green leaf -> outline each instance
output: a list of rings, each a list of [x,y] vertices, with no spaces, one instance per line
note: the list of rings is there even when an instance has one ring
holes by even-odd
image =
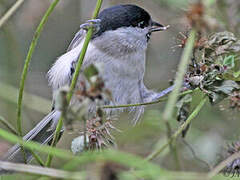
[[[238,71],[233,73],[233,76],[236,78],[240,78],[240,70]]]
[[[85,76],[88,80],[92,77],[96,75],[98,75],[98,71],[96,67],[93,65],[88,66],[84,71],[84,74]]]
[[[233,55],[229,55],[231,56],[226,56],[223,61],[223,65],[229,67],[229,68],[233,68],[235,65],[235,56]]]
[[[227,80],[240,81],[240,71],[235,72],[231,71],[229,72],[228,72],[223,75],[223,79]]]

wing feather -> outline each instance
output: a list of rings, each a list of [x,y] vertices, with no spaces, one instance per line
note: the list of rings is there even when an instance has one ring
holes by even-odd
[[[80,29],[75,35],[68,48],[67,51],[69,51],[73,49],[79,45],[84,37],[85,37],[86,31],[82,29]]]

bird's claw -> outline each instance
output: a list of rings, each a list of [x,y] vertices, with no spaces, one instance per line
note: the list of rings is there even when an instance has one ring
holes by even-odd
[[[91,28],[93,28],[94,33],[97,33],[100,29],[101,20],[99,19],[93,19],[86,21],[86,23],[80,25],[80,29],[83,29],[87,31]]]

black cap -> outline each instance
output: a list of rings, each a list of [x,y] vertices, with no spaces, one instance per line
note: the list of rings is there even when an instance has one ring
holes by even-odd
[[[140,26],[138,27],[143,28],[149,26],[151,22],[151,17],[148,12],[141,8],[135,5],[130,4],[126,4],[124,5],[118,5],[105,9],[101,12],[97,18],[101,20],[100,29],[93,37],[93,38],[99,36],[103,33],[109,30],[115,30],[122,27],[135,27]]]

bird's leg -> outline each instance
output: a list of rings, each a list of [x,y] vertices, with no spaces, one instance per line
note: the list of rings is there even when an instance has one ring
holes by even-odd
[[[99,19],[94,19],[86,21],[86,23],[80,25],[80,29],[83,29],[87,31],[88,30],[91,28],[93,28],[94,33],[96,33],[100,30],[101,20]]]
[[[152,100],[155,101],[168,94],[173,91],[174,87],[173,85],[159,92],[156,92]]]
[[[174,85],[173,85],[169,87],[168,88],[163,90],[164,91],[158,92],[156,92],[153,99],[151,100],[155,101],[168,94],[173,91],[174,87]],[[182,92],[187,90],[192,89],[192,88],[188,82],[184,82],[180,90]]]
[[[159,99],[173,91],[174,87],[174,85],[171,86],[159,92],[155,92],[147,89],[143,83],[143,81],[140,86],[141,88],[141,94],[143,101],[144,102],[148,102],[155,101],[159,100]],[[189,83],[188,82],[184,82],[180,91],[182,92],[187,90],[192,89]]]

